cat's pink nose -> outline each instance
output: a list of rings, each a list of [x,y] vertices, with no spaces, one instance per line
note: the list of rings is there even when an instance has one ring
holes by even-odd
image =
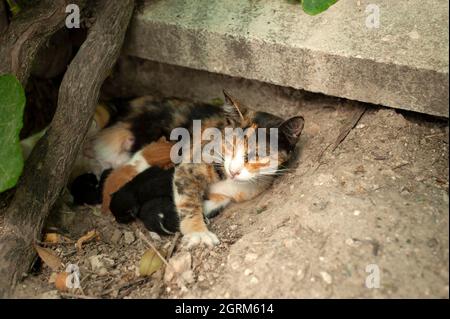
[[[239,169],[235,170],[231,170],[230,168],[230,174],[232,178],[233,178],[238,175],[239,175],[241,171]]]

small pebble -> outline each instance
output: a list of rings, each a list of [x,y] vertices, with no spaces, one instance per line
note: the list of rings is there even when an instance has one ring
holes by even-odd
[[[181,278],[187,283],[193,283],[194,281],[194,274],[192,270],[187,270],[189,271],[186,271],[181,274]]]
[[[113,244],[117,244],[119,241],[122,235],[122,233],[119,229],[115,229],[115,230],[112,235],[110,240]]]
[[[320,271],[320,274],[322,278],[327,284],[331,284],[332,283],[332,279],[331,275],[326,272],[322,271],[321,273]]]
[[[156,241],[160,241],[162,240],[159,234],[155,232],[149,232],[150,237],[154,240]]]
[[[124,233],[124,242],[128,245],[134,242],[135,241],[135,237],[133,232],[129,231],[125,232]]]

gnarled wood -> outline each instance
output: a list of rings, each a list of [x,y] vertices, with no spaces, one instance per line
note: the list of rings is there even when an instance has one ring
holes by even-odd
[[[39,49],[50,37],[54,33],[63,26],[66,15],[65,11],[66,7],[69,3],[79,4],[80,8],[84,5],[85,1],[79,0],[42,0],[28,10],[19,13],[11,22],[7,28],[5,33],[0,35],[0,74],[11,73],[17,77],[25,88],[34,59]]]
[[[7,235],[0,239],[0,297],[9,296],[22,274],[28,271],[36,255],[32,245],[33,241],[39,239],[45,219],[67,181],[69,173],[86,134],[97,102],[101,85],[117,59],[134,6],[134,0],[109,1],[101,0],[96,15],[96,21],[79,51],[69,66],[61,83],[58,100],[58,107],[46,135],[39,141],[26,164],[14,198],[6,213],[5,224]]]

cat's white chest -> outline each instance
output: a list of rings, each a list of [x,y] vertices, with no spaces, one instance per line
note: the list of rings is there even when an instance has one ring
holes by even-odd
[[[235,181],[231,179],[225,179],[227,180],[220,181],[211,185],[209,189],[209,193],[219,194],[224,195],[231,198],[237,202],[248,200],[256,196],[268,187],[264,184],[253,183],[247,182],[241,182]]]

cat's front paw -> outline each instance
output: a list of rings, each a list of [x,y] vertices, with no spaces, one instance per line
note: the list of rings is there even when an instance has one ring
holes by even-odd
[[[195,232],[189,233],[184,235],[183,240],[184,245],[189,249],[200,245],[205,245],[209,247],[213,247],[214,245],[218,245],[220,242],[216,235],[213,233],[209,231],[205,231],[203,232]]]

